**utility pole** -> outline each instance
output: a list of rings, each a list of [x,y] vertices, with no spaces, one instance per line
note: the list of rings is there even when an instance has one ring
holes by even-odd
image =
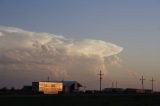
[[[151,80],[150,80],[152,84],[152,93],[154,89],[153,86],[155,79],[154,81],[153,76]]]
[[[105,74],[102,74],[101,69],[99,74],[98,74],[100,77],[100,90],[101,92],[101,88],[102,76],[103,75]]]
[[[114,88],[114,81],[112,81],[112,88]]]
[[[84,92],[86,91],[86,86],[83,86]]]
[[[48,82],[50,81],[49,75],[47,78]]]
[[[144,81],[145,79],[143,77],[143,75],[141,79],[140,78],[142,86],[142,90],[144,90]]]
[[[62,84],[64,82],[64,78],[62,78]]]
[[[118,83],[116,79],[116,85],[115,85],[117,89]]]

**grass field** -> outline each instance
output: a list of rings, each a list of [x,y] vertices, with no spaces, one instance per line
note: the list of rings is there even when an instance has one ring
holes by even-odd
[[[107,95],[68,95],[63,95],[59,96],[53,95],[16,95],[0,96],[0,106],[160,106],[160,95],[142,94],[109,94]]]

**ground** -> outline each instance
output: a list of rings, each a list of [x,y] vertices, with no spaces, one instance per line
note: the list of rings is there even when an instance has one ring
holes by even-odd
[[[22,106],[61,106],[160,106],[160,95],[156,94],[109,94],[105,95],[58,95],[60,96],[54,95],[10,95],[0,96],[0,106]]]

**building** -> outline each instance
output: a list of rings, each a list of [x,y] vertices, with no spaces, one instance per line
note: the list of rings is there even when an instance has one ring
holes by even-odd
[[[42,81],[38,82],[32,82],[32,88],[33,92],[37,93],[48,94],[57,94],[61,92],[66,93],[74,93],[79,92],[79,88],[83,86],[82,85],[76,81],[48,81],[50,82],[45,81]]]
[[[40,82],[32,82],[32,90],[37,93],[48,94],[58,94],[58,93],[63,91],[63,83],[61,82],[46,82],[42,81]]]
[[[124,91],[124,89],[122,88],[105,88],[101,91],[104,93],[123,93]]]
[[[82,85],[76,81],[62,81],[63,83],[63,92],[66,93],[75,93],[79,92],[79,88],[83,86]]]
[[[124,92],[125,93],[152,93],[152,90],[148,89],[143,89],[145,90],[140,89],[128,88],[126,88]]]

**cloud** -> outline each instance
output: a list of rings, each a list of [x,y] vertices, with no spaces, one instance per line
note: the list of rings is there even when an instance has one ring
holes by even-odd
[[[15,77],[24,76],[23,72],[30,72],[30,79],[42,78],[42,76],[51,76],[55,80],[59,80],[63,78],[67,79],[78,80],[87,79],[91,77],[96,74],[97,70],[102,69],[107,70],[108,61],[109,62],[118,64],[116,60],[120,59],[115,55],[121,52],[123,48],[111,43],[107,42],[101,40],[89,39],[78,40],[68,39],[60,35],[56,35],[47,33],[37,32],[33,32],[13,27],[7,27],[1,26],[0,29],[0,72],[6,72],[10,73],[11,72],[15,74]],[[43,75],[39,74],[38,76],[35,76],[35,73],[43,73]],[[28,79],[22,79],[22,81]]]

